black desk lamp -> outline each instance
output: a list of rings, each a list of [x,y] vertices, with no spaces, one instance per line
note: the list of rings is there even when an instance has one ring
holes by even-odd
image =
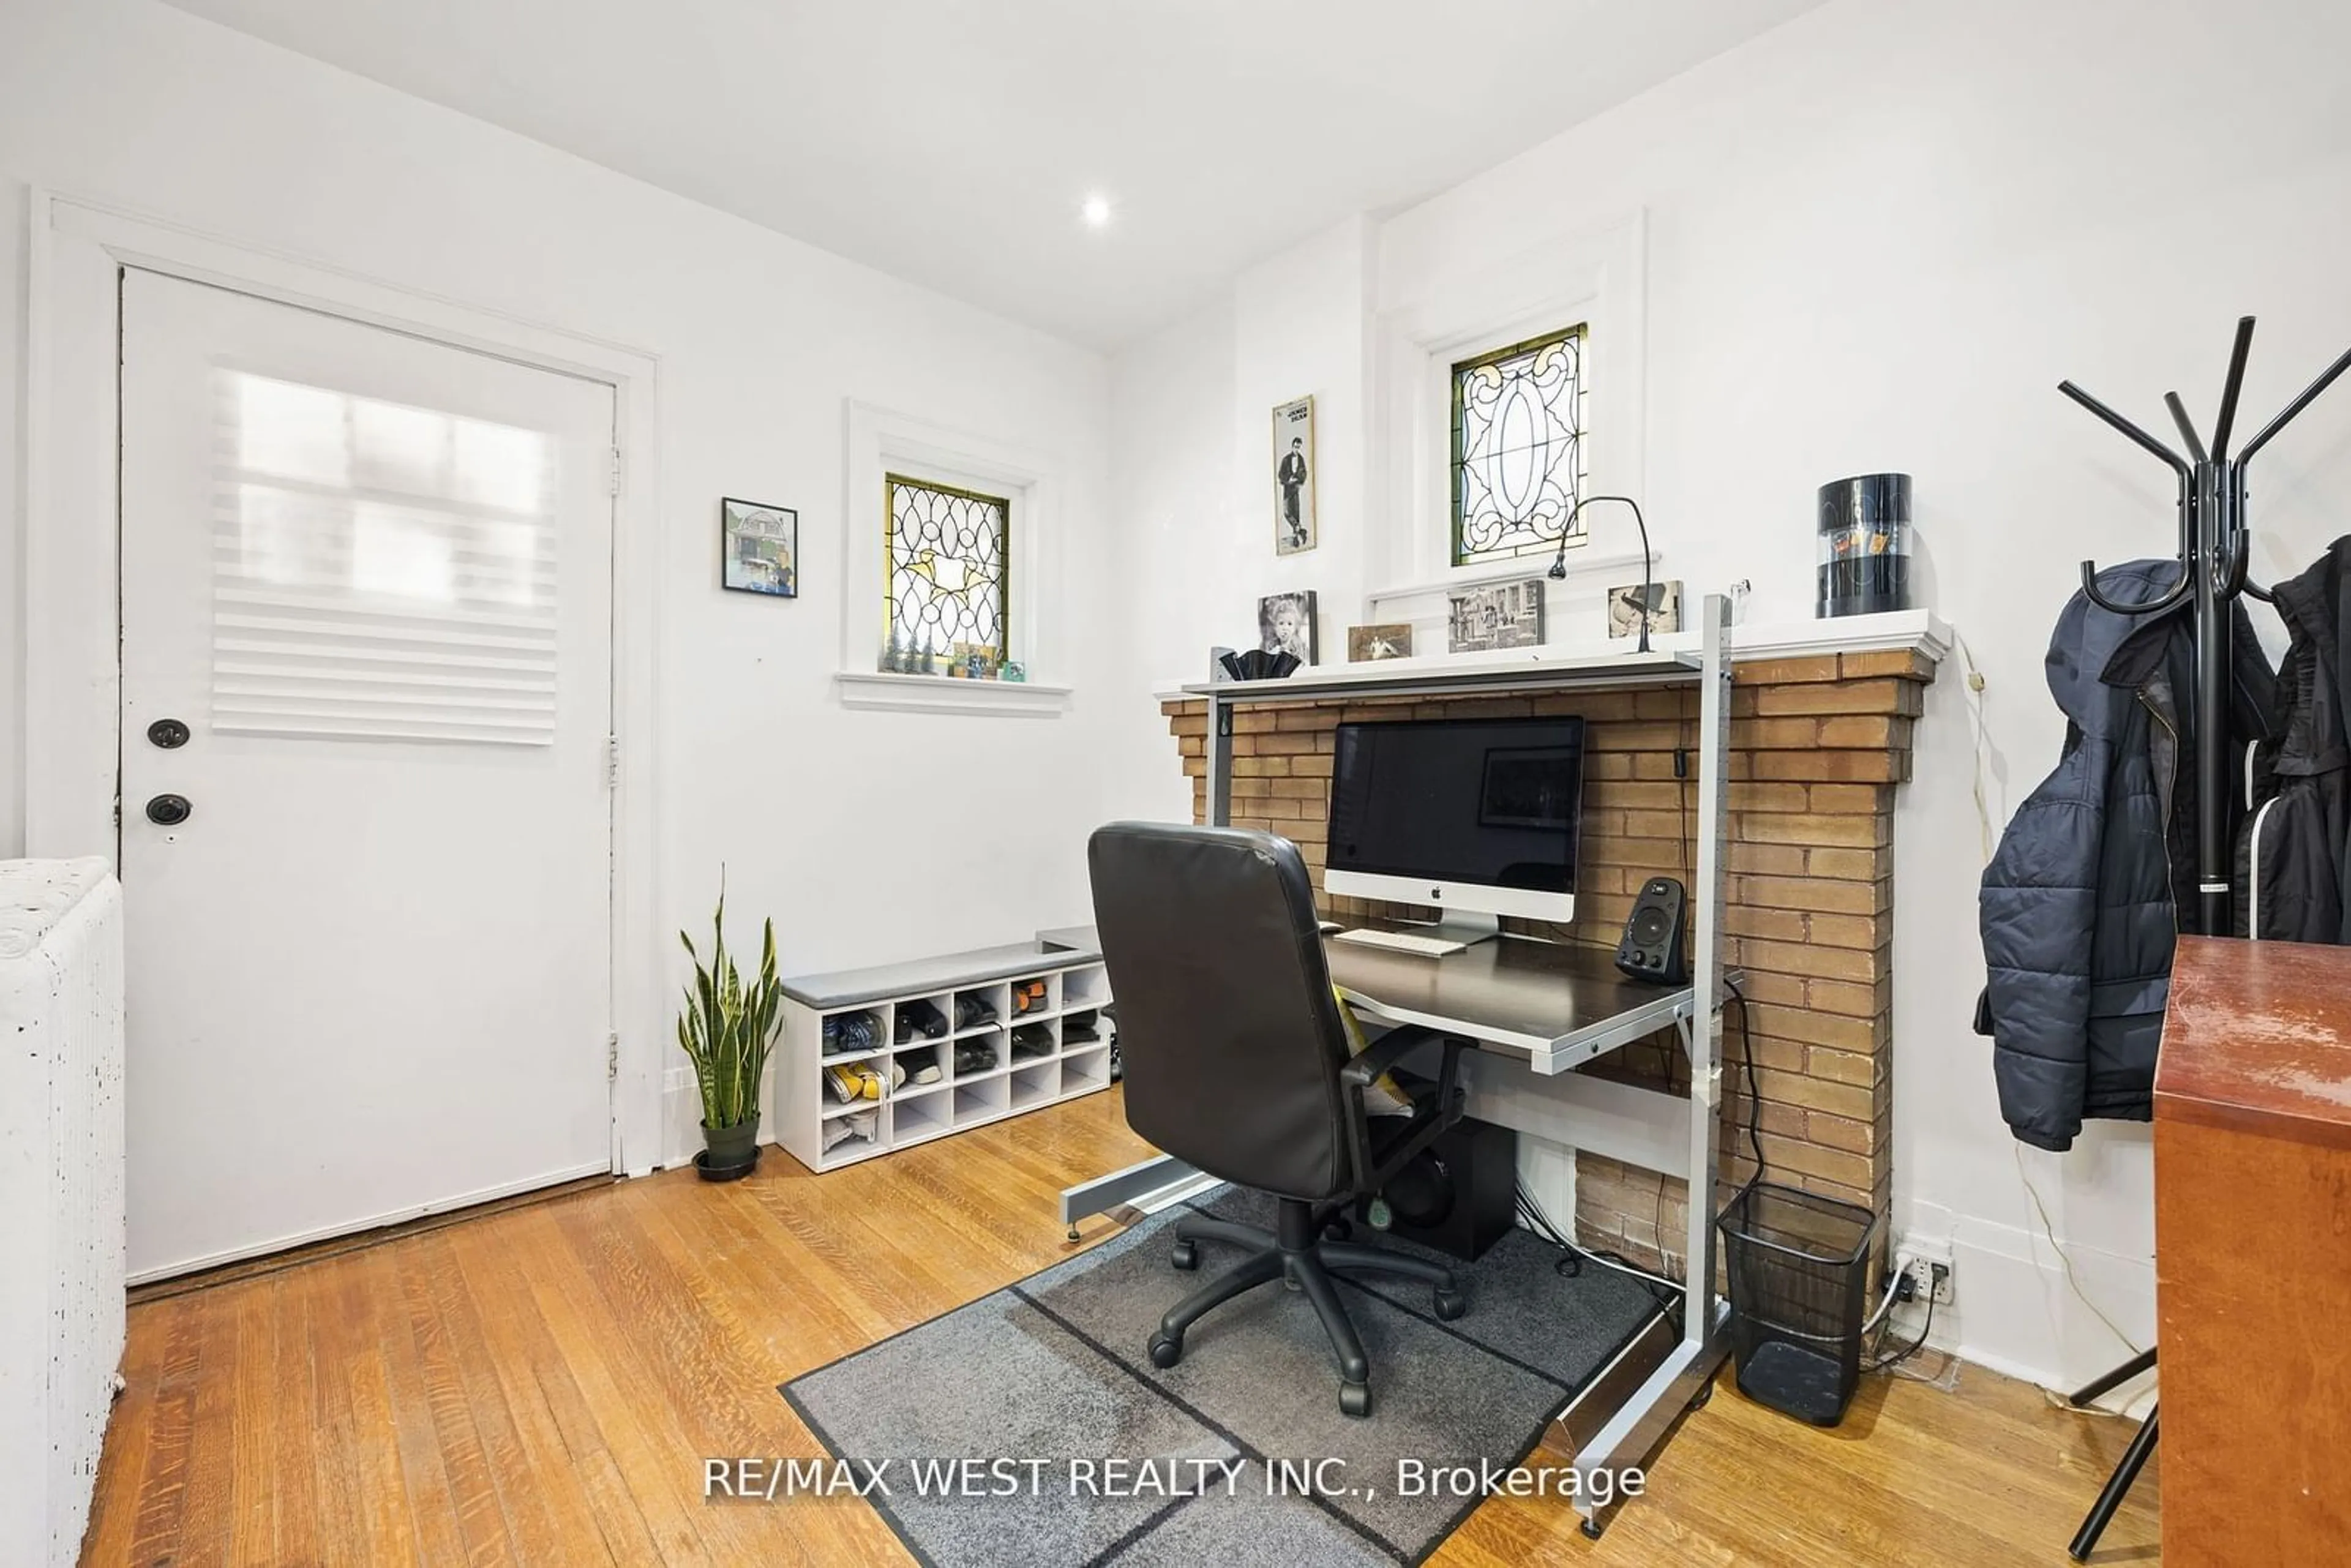
[[[1636,653],[1650,653],[1649,630],[1651,580],[1651,553],[1642,513],[1636,502],[1625,496],[1606,495],[1583,497],[1577,503],[1563,524],[1559,549],[1546,575],[1554,580],[1565,579],[1564,551],[1575,520],[1584,507],[1596,502],[1608,501],[1620,502],[1631,507],[1639,529],[1643,548],[1644,575],[1638,609],[1638,638]]]

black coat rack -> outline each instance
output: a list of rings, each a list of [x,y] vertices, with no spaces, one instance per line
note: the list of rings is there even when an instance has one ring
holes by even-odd
[[[2339,357],[2233,456],[2231,450],[2240,391],[2255,324],[2250,315],[2239,320],[2209,453],[2176,391],[2164,397],[2188,454],[2185,457],[2067,380],[2058,389],[2174,470],[2179,481],[2179,576],[2173,588],[2149,603],[2123,605],[2100,593],[2094,562],[2082,562],[2082,590],[2091,601],[2114,614],[2138,616],[2168,612],[2192,597],[2197,807],[2197,871],[2201,932],[2221,936],[2229,932],[2232,847],[2228,841],[2228,671],[2231,655],[2231,607],[2241,593],[2271,602],[2271,593],[2247,579],[2251,536],[2245,512],[2247,468],[2259,452],[2351,365],[2351,350]],[[2157,1443],[2158,1409],[2151,1409],[2068,1548],[2074,1561],[2085,1561]],[[2084,1406],[2156,1364],[2151,1348],[2073,1395],[2074,1405]]]
[[[2240,392],[2255,319],[2248,315],[2239,320],[2209,454],[2176,391],[2164,398],[2189,455],[2186,458],[2068,380],[2058,389],[2174,470],[2179,482],[2179,579],[2167,593],[2147,604],[2116,604],[2099,592],[2094,562],[2082,562],[2082,591],[2095,604],[2113,613],[2134,616],[2168,612],[2192,596],[2198,823],[2197,864],[2201,932],[2223,936],[2230,929],[2231,845],[2227,843],[2227,675],[2231,649],[2229,606],[2242,593],[2268,602],[2270,592],[2247,580],[2251,537],[2245,512],[2247,470],[2255,455],[2351,365],[2351,350],[2336,360],[2234,455],[2230,451]]]

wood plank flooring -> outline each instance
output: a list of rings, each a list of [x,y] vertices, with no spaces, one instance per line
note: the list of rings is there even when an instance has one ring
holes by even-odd
[[[774,1149],[750,1181],[711,1186],[684,1170],[569,1196],[133,1307],[123,1396],[112,1416],[85,1564],[903,1564],[913,1561],[867,1505],[852,1498],[776,1505],[703,1501],[700,1458],[719,1453],[817,1457],[822,1451],[775,1390],[776,1384],[1012,1281],[1070,1253],[1052,1205],[1061,1186],[1144,1157],[1113,1091],[816,1178]],[[1954,1392],[1873,1377],[1843,1427],[1818,1432],[1752,1406],[1729,1387],[1682,1424],[1651,1474],[1651,1497],[1625,1508],[1599,1543],[1584,1542],[1562,1502],[1497,1499],[1482,1508],[1431,1560],[1448,1568],[1519,1568],[1527,1564],[2053,1564],[2131,1430],[2123,1421],[2054,1409],[2038,1390],[1967,1368]],[[2154,1563],[2156,1474],[2151,1465],[2094,1562]]]

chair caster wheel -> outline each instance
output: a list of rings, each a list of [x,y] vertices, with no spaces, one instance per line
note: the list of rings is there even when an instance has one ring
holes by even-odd
[[[1693,1412],[1705,1406],[1710,1400],[1714,1388],[1713,1384],[1710,1380],[1701,1385],[1699,1389],[1689,1401],[1687,1408]]]
[[[1148,1350],[1154,1365],[1163,1370],[1172,1368],[1178,1364],[1183,1355],[1183,1342],[1181,1336],[1170,1336],[1163,1333],[1154,1333],[1148,1343]]]
[[[1171,1257],[1171,1264],[1178,1270],[1187,1271],[1196,1270],[1199,1263],[1196,1243],[1187,1239],[1178,1241],[1174,1248]]]
[[[1466,1297],[1458,1291],[1439,1288],[1434,1291],[1434,1305],[1436,1315],[1440,1321],[1450,1322],[1458,1320],[1465,1314],[1467,1308]]]
[[[1580,1521],[1580,1531],[1585,1538],[1596,1542],[1602,1538],[1604,1527],[1596,1518],[1587,1518]]]
[[[1368,1385],[1362,1383],[1342,1383],[1339,1404],[1343,1414],[1351,1417],[1361,1418],[1368,1416],[1371,1411],[1371,1398]]]
[[[1330,1219],[1323,1228],[1322,1238],[1332,1240],[1343,1242],[1351,1239],[1353,1233],[1351,1221],[1343,1215]]]

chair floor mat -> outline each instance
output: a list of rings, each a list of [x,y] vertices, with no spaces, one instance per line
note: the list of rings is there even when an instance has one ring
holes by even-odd
[[[1216,1310],[1191,1328],[1178,1366],[1155,1369],[1145,1345],[1163,1312],[1241,1256],[1227,1244],[1201,1241],[1197,1274],[1178,1273],[1168,1262],[1173,1224],[1193,1210],[1270,1227],[1272,1199],[1230,1187],[1153,1217],[1121,1236],[1016,1284],[795,1379],[780,1390],[835,1458],[891,1462],[867,1497],[918,1559],[937,1568],[1269,1562],[1319,1565],[1418,1563],[1484,1499],[1409,1483],[1438,1467],[1510,1467],[1527,1457],[1557,1411],[1656,1311],[1644,1284],[1604,1267],[1561,1276],[1555,1249],[1515,1228],[1473,1264],[1453,1264],[1470,1309],[1457,1322],[1437,1321],[1426,1288],[1396,1279],[1338,1284],[1372,1365],[1373,1415],[1362,1420],[1342,1415],[1330,1343],[1302,1294],[1269,1284]],[[1423,1249],[1379,1238],[1379,1246],[1436,1258]],[[976,1459],[994,1467],[949,1469],[946,1462]]]

